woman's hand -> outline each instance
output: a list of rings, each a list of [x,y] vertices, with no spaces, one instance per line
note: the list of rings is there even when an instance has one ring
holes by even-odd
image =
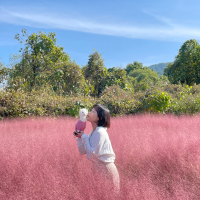
[[[77,133],[76,137],[81,138],[81,136],[85,133],[82,131],[80,132],[75,132]]]

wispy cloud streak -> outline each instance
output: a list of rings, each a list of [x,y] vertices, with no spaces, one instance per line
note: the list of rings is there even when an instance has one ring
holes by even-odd
[[[135,25],[127,25],[115,23],[110,24],[108,23],[91,20],[85,19],[78,19],[76,18],[59,16],[59,14],[53,16],[47,13],[42,14],[34,13],[23,12],[19,11],[7,10],[4,8],[0,7],[0,22],[8,23],[18,25],[42,28],[52,28],[77,31],[98,34],[116,36],[131,38],[146,39],[154,40],[175,41],[179,41],[181,42],[187,39],[195,38],[196,39],[200,39],[200,29],[184,26],[173,23],[168,19],[163,17],[150,14],[146,12],[146,14],[152,15],[156,19],[163,23],[161,25],[151,25],[149,24],[145,26]]]

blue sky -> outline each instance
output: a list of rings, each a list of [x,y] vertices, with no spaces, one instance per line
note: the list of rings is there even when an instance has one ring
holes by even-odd
[[[93,53],[93,49],[97,50],[105,60],[105,65],[107,68],[114,67],[124,67],[129,63],[136,61],[141,62],[146,66],[163,62],[169,62],[173,61],[183,43],[189,39],[195,39],[199,41],[200,37],[200,14],[199,9],[200,5],[200,1],[196,0],[170,0],[166,1],[156,0],[142,0],[138,1],[134,0],[100,0],[102,1],[82,0],[56,0],[41,0],[29,1],[21,0],[17,1],[11,0],[0,0],[0,57],[4,64],[9,64],[9,57],[11,53],[16,54],[20,48],[19,42],[14,39],[15,34],[19,33],[22,28],[26,28],[29,35],[40,30],[43,32],[56,32],[58,44],[64,47],[64,51],[70,55],[71,59],[81,66],[87,64],[89,55]]]

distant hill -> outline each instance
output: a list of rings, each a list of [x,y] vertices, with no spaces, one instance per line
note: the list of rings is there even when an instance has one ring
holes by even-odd
[[[164,71],[164,67],[165,69],[166,67],[170,62],[165,62],[167,63],[161,63],[152,65],[151,64],[148,68],[152,69],[160,75],[163,75]]]

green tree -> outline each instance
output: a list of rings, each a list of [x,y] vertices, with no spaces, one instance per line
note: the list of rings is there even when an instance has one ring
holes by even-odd
[[[136,61],[132,62],[134,63],[129,63],[126,67],[125,69],[127,73],[128,76],[130,72],[137,69],[142,69],[143,68],[143,64]]]
[[[135,91],[143,90],[143,91],[147,89],[150,85],[154,85],[158,82],[159,78],[159,75],[155,72],[147,67],[143,67],[143,68],[132,70],[129,74],[130,77],[134,78],[135,82],[134,80],[133,84]]]
[[[170,63],[164,71],[164,75],[166,75],[171,83],[173,84],[177,84],[179,82],[183,84],[185,83],[188,85],[193,85],[194,83],[199,84],[200,82],[200,47],[199,43],[196,40],[192,39],[191,40],[187,40],[181,47],[178,54],[175,59],[175,60],[172,64]]]
[[[144,79],[147,78],[148,78],[154,81],[155,82],[159,77],[157,73],[147,67],[146,68],[138,69],[131,71],[129,75],[130,76],[134,78],[136,78],[137,76],[138,82],[139,82]]]
[[[56,74],[58,67],[56,64],[65,62],[70,61],[69,55],[65,53],[63,47],[60,47],[57,43],[56,34],[51,32],[47,34],[40,31],[38,34],[34,33],[28,35],[26,30],[22,28],[22,34],[18,34],[14,37],[24,46],[18,51],[22,52],[22,57],[21,62],[15,65],[14,69],[10,76],[11,78],[10,85],[12,85],[12,81],[18,79],[22,80],[21,84],[25,86],[30,90],[34,89],[38,88],[42,85],[47,84],[49,80],[49,77],[56,80],[58,74]],[[52,76],[53,73],[57,76]]]
[[[164,76],[168,77],[169,81],[172,83],[174,83],[175,82],[174,77],[175,74],[174,74],[172,66],[173,63],[169,63],[164,70]]]
[[[53,78],[52,81],[51,85],[54,85],[54,90],[62,90],[62,93],[68,95],[73,93],[74,94],[83,94],[84,92],[84,86],[85,82],[84,77],[81,70],[79,65],[78,65],[74,62],[66,62],[63,64],[61,64],[60,68],[56,68],[59,69],[51,76],[56,77],[57,77],[57,79]],[[50,78],[51,80],[51,77]]]
[[[113,68],[109,68],[108,71],[109,72],[107,80],[107,86],[115,85],[119,85],[122,89],[126,89],[129,83],[128,84],[128,80],[126,74],[127,74],[126,70],[122,69],[123,68],[111,67]]]
[[[5,66],[0,60],[0,84],[6,84],[6,80],[8,79],[8,74],[9,76],[10,69],[5,67]]]
[[[95,52],[89,55],[89,58],[88,63],[83,69],[85,79],[93,86],[93,91],[91,91],[92,96],[96,96],[99,97],[100,93],[103,91],[106,86],[106,79],[108,75],[108,72],[106,68],[105,67],[104,63],[104,59],[101,58],[101,54],[99,54],[96,50]]]

